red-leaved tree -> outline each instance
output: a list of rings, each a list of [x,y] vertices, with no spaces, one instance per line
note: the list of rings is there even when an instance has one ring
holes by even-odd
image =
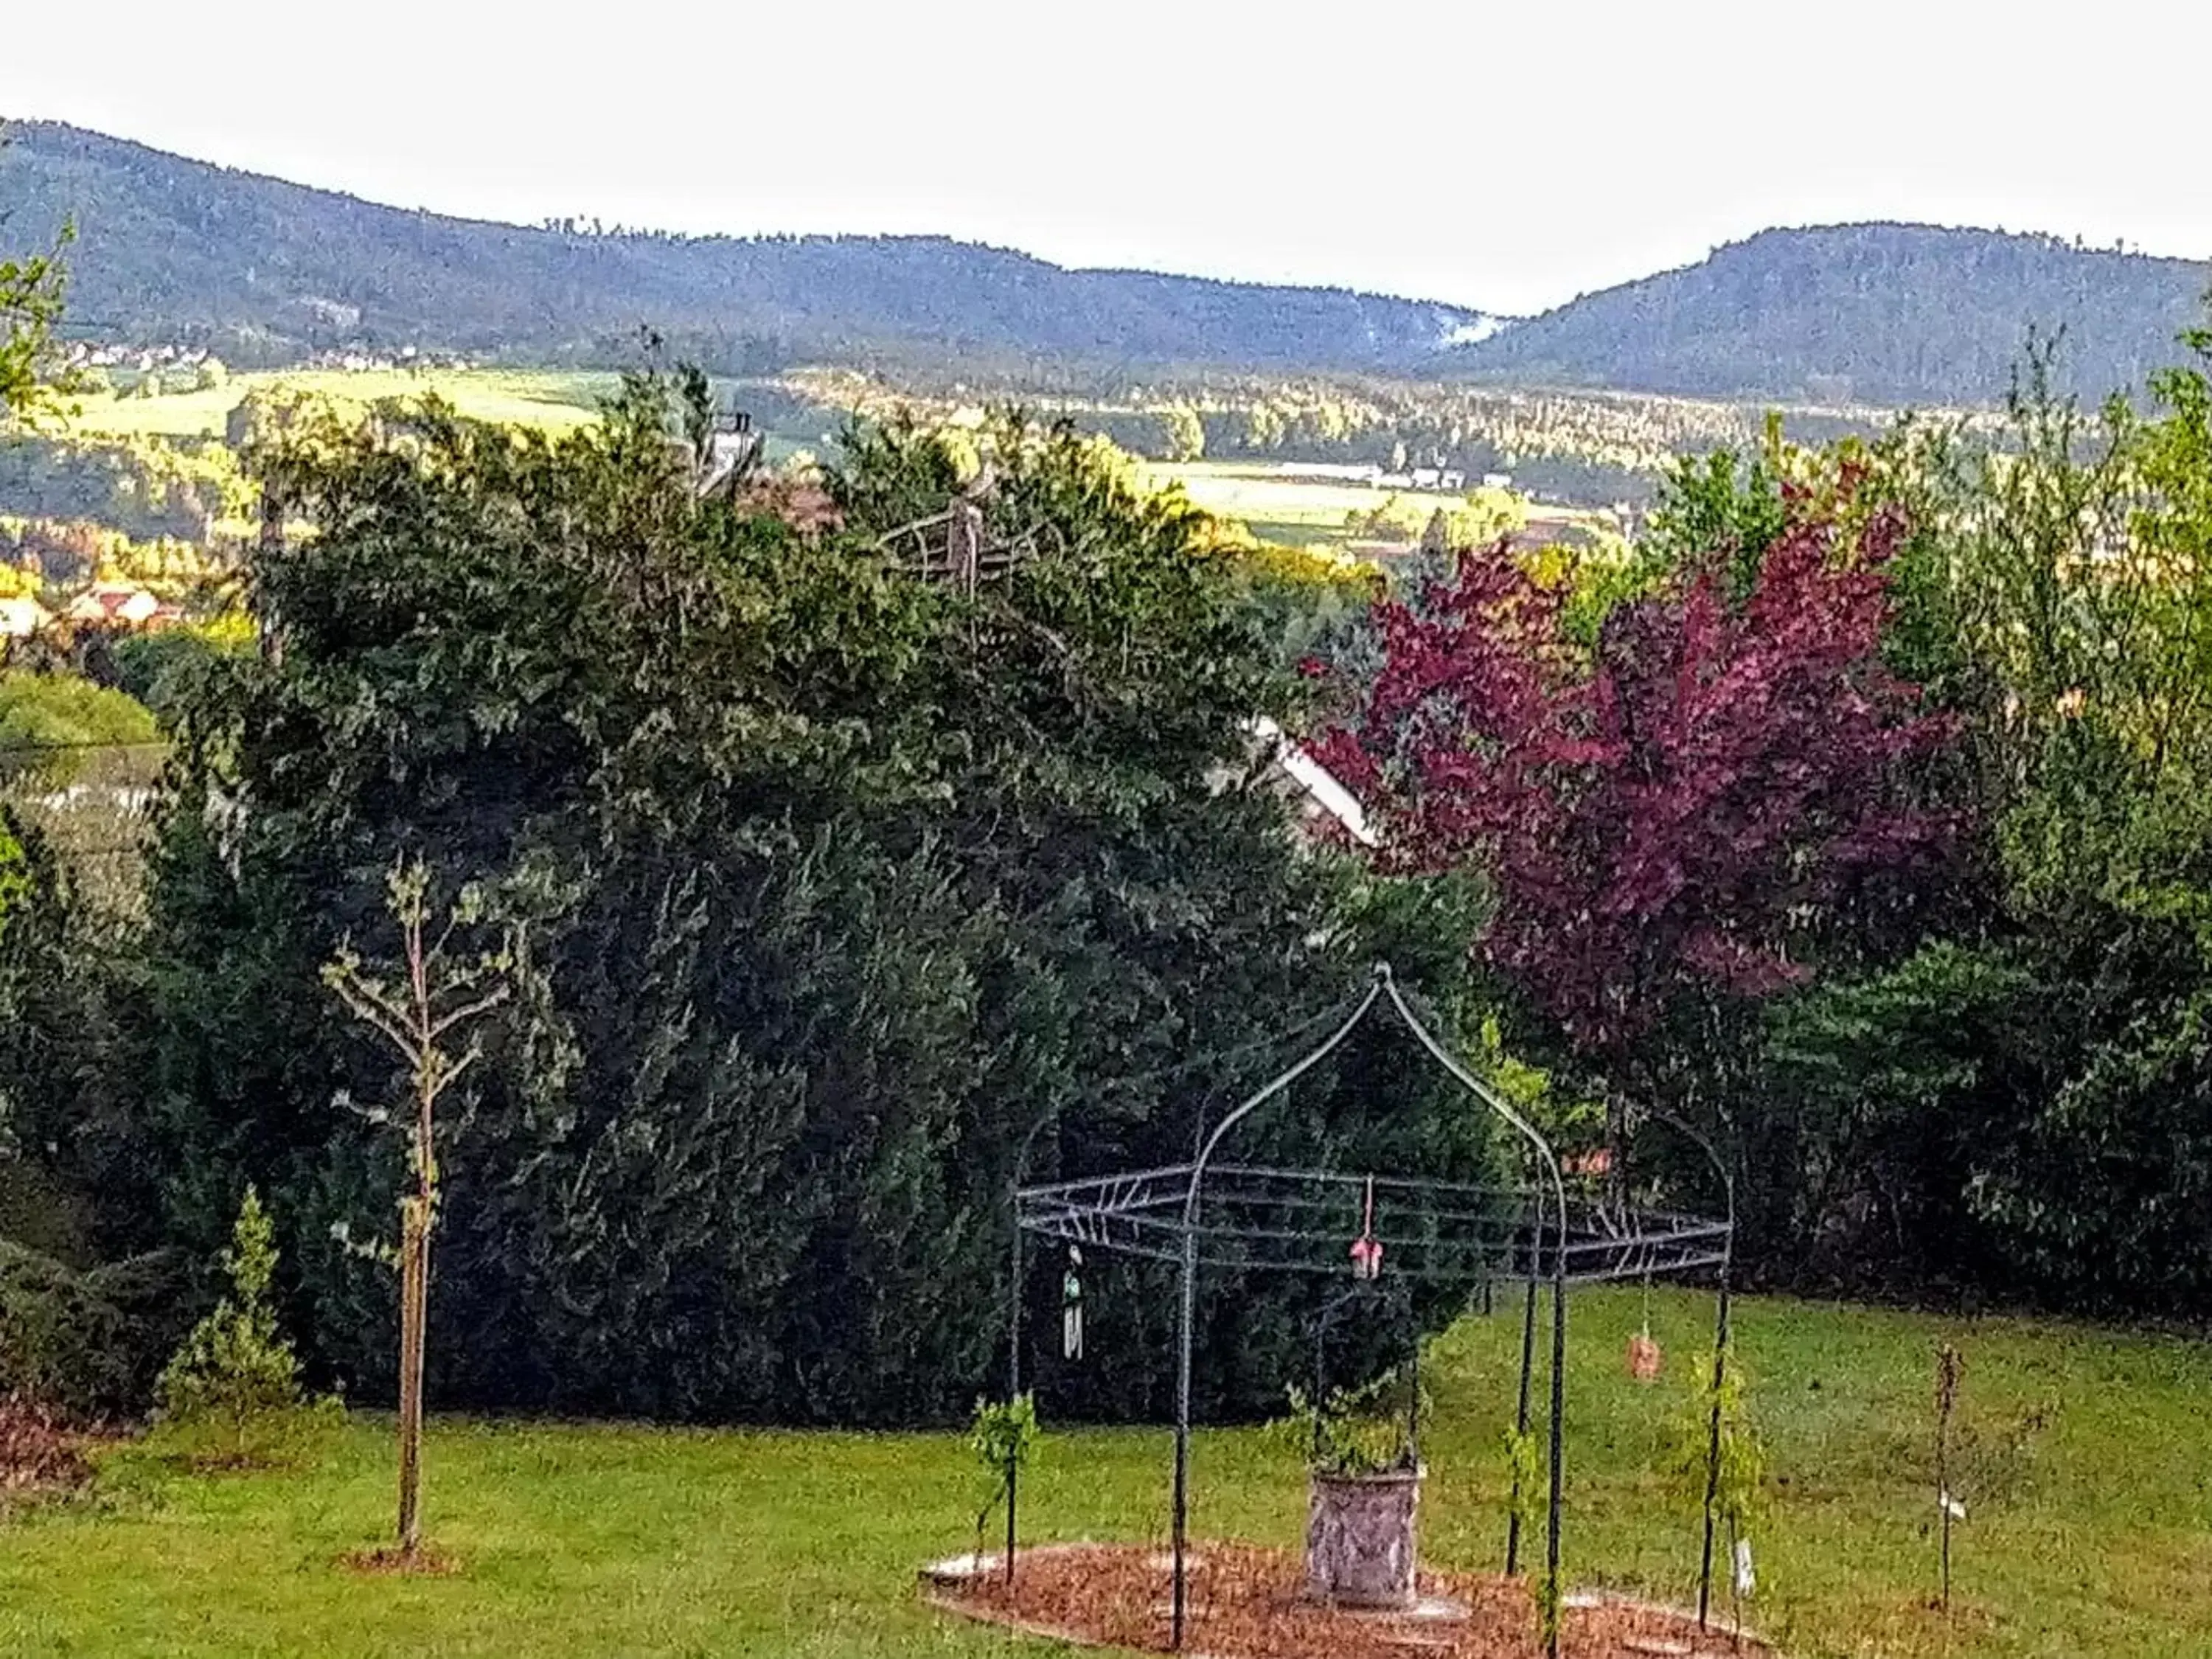
[[[1911,763],[1942,742],[1948,726],[1884,667],[1879,653],[1902,518],[1860,501],[1848,478],[1840,492],[1790,495],[1789,528],[1764,554],[1747,595],[1732,603],[1719,562],[1680,574],[1608,615],[1593,652],[1563,628],[1563,594],[1539,584],[1505,545],[1462,554],[1455,574],[1379,613],[1383,665],[1358,708],[1310,745],[1379,822],[1382,859],[1401,872],[1480,867],[1495,884],[1496,916],[1480,947],[1618,1088],[1634,1086],[1643,1039],[1690,1003],[1741,1003],[1798,982],[1867,882],[1923,860],[1948,837],[1949,818],[1915,799]]]

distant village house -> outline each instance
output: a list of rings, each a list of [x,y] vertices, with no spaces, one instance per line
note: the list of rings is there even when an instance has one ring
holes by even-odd
[[[26,638],[38,632],[53,621],[53,615],[36,599],[25,594],[0,599],[0,635],[13,638]]]
[[[163,605],[152,592],[132,582],[97,582],[70,603],[63,616],[76,623],[115,628],[156,627],[181,618],[182,612],[175,606]]]

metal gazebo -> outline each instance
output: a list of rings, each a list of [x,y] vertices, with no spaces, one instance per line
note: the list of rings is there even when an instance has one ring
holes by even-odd
[[[1548,1283],[1552,1308],[1546,1580],[1555,1590],[1559,1578],[1567,1293],[1569,1286],[1716,1270],[1717,1284],[1714,1390],[1699,1593],[1701,1626],[1710,1603],[1721,1434],[1720,1389],[1727,1356],[1734,1203],[1727,1170],[1709,1143],[1678,1123],[1719,1170],[1731,1215],[1723,1219],[1571,1197],[1557,1154],[1540,1133],[1434,1035],[1385,964],[1378,963],[1363,994],[1327,1036],[1207,1131],[1190,1163],[1026,1186],[1020,1176],[1043,1119],[1020,1147],[1016,1162],[1009,1316],[1009,1398],[1021,1393],[1023,1237],[1029,1233],[1079,1247],[1173,1264],[1179,1271],[1172,1514],[1171,1644],[1179,1651],[1185,1642],[1193,1352],[1198,1281],[1202,1268],[1294,1273],[1478,1287],[1515,1279],[1526,1282],[1517,1431],[1528,1432],[1540,1288]],[[1237,1126],[1330,1055],[1378,1008],[1392,1013],[1432,1060],[1526,1143],[1535,1179],[1514,1186],[1334,1170],[1271,1168],[1216,1159]],[[1006,1571],[1012,1576],[1018,1536],[1014,1470],[1007,1470]],[[1521,1547],[1518,1501],[1509,1524],[1506,1571],[1517,1571]]]

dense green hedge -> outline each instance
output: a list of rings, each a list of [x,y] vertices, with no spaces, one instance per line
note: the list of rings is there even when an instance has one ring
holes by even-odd
[[[18,1394],[83,1418],[134,1412],[143,1407],[165,1345],[181,1328],[173,1313],[178,1279],[173,1262],[157,1254],[82,1272],[54,1257],[0,1239],[0,1399]]]
[[[1276,1036],[1342,999],[1381,950],[1456,1007],[1462,927],[1296,843],[1285,806],[1253,768],[1242,722],[1290,695],[1193,514],[1131,494],[1109,454],[1069,434],[1005,425],[982,434],[991,543],[1021,550],[1014,573],[969,592],[898,568],[916,538],[886,533],[944,513],[973,449],[898,428],[855,436],[836,488],[844,528],[812,538],[757,508],[697,500],[664,401],[642,387],[601,431],[554,443],[418,412],[368,435],[304,430],[268,461],[273,483],[315,529],[254,574],[266,651],[217,663],[177,719],[177,796],[155,870],[146,1149],[170,1235],[209,1248],[252,1178],[286,1235],[298,1312],[320,1366],[370,1395],[389,1386],[394,1292],[389,1273],[331,1237],[387,1234],[401,1147],[343,1104],[394,1102],[403,1084],[316,981],[338,942],[389,951],[377,903],[392,857],[420,853],[451,886],[476,879],[522,940],[518,996],[467,1090],[450,1097],[432,1315],[434,1389],[446,1402],[663,1415],[904,1421],[957,1413],[1000,1374],[1010,1158],[1032,1121],[1053,1113],[1037,1173],[1163,1163],[1186,1155],[1198,1124],[1286,1056]],[[1470,1170],[1486,1157],[1488,1127],[1389,1055],[1352,1055],[1254,1132],[1251,1152]],[[1304,1352],[1292,1288],[1209,1307],[1210,1405],[1249,1411],[1278,1399]],[[1151,1315],[1104,1297],[1102,1366],[1057,1387],[1063,1410],[1146,1407]]]

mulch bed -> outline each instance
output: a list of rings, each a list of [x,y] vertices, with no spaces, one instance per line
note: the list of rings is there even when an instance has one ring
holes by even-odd
[[[1473,1573],[1423,1572],[1419,1583],[1423,1596],[1456,1604],[1462,1617],[1417,1616],[1335,1610],[1304,1599],[1302,1564],[1293,1554],[1243,1545],[1209,1543],[1194,1547],[1189,1568],[1187,1648],[1191,1654],[1227,1659],[1541,1659],[1532,1596],[1525,1581]],[[1011,1590],[988,1556],[981,1576],[947,1565],[923,1574],[931,1599],[957,1613],[1087,1644],[1164,1652],[1170,1650],[1170,1572],[1165,1554],[1156,1546],[1078,1545],[1041,1547],[1021,1553]],[[1560,1650],[1569,1659],[1774,1659],[1770,1648],[1747,1635],[1739,1644],[1719,1626],[1703,1635],[1686,1614],[1631,1601],[1569,1605]]]
[[[75,1490],[90,1482],[93,1472],[83,1449],[89,1436],[47,1407],[18,1395],[0,1398],[0,1498],[46,1496]]]

